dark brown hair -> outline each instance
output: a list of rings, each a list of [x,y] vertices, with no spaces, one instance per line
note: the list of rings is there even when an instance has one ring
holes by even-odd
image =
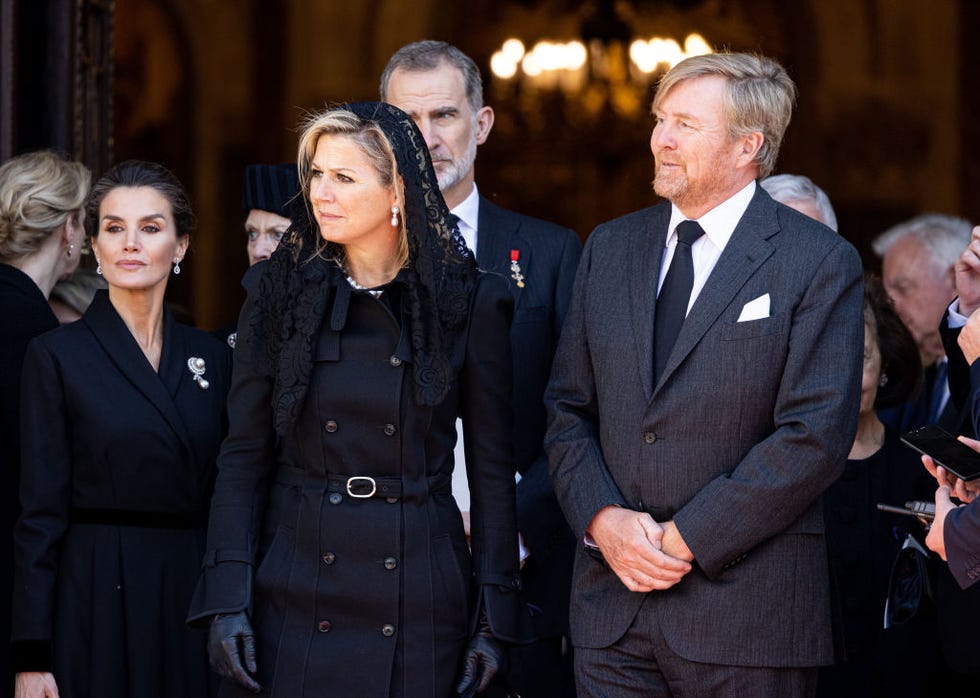
[[[918,393],[922,379],[922,367],[918,348],[911,334],[895,311],[878,277],[866,272],[864,290],[864,306],[865,322],[875,334],[882,361],[882,375],[886,377],[885,384],[878,389],[875,402],[875,409],[899,405],[915,397]]]
[[[151,187],[161,194],[170,203],[178,237],[192,234],[196,221],[186,191],[178,179],[169,169],[157,163],[144,161],[128,160],[114,166],[103,175],[93,187],[86,209],[90,236],[97,237],[99,233],[99,210],[102,202],[111,191],[120,187],[136,188],[141,187]]]

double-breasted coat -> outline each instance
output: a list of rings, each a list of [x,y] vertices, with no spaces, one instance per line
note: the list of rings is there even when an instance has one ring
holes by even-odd
[[[158,371],[154,371],[105,292],[99,292],[82,320],[44,334],[29,345],[23,372],[21,516],[15,531],[16,566],[13,611],[14,669],[53,671],[62,698],[197,697],[208,695],[210,679],[203,633],[186,628],[184,620],[203,554],[206,516],[218,449],[224,432],[226,399],[231,367],[230,350],[209,334],[178,324],[165,309],[163,347]],[[195,382],[186,362],[192,357],[204,359],[207,390]]]
[[[517,633],[519,580],[511,446],[509,325],[512,303],[506,284],[497,276],[481,275],[472,297],[468,324],[451,348],[449,358],[455,370],[455,385],[437,408],[419,406],[414,399],[409,317],[398,300],[404,289],[398,278],[378,297],[353,289],[332,262],[320,260],[330,295],[321,328],[311,340],[313,363],[307,395],[293,429],[279,436],[274,432],[271,399],[274,381],[250,359],[253,296],[246,302],[240,322],[230,406],[230,431],[219,460],[219,475],[212,507],[205,567],[189,620],[205,620],[215,614],[250,610],[257,639],[258,680],[271,696],[451,696],[462,650],[472,628],[472,610],[482,603],[495,634],[505,639]],[[450,488],[457,413],[464,418],[468,474],[472,491],[472,557],[466,546],[460,515]],[[221,695],[248,695],[225,681]]]

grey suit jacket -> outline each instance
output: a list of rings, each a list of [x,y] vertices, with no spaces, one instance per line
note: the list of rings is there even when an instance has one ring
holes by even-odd
[[[675,652],[690,660],[744,666],[810,666],[832,661],[827,565],[819,494],[841,474],[856,428],[863,358],[861,261],[852,246],[827,228],[776,202],[759,187],[689,314],[658,384],[653,383],[652,353],[655,295],[671,207],[668,202],[600,225],[585,246],[546,398],[550,418],[546,442],[555,492],[579,541],[596,512],[609,504],[647,511],[658,521],[673,519],[695,558],[694,569],[672,589],[653,593],[643,612],[656,613],[667,642]],[[622,637],[635,617],[646,595],[628,591],[608,566],[580,546],[575,563],[571,617],[572,640],[577,646],[606,647]],[[768,292],[772,308],[768,318],[737,322],[744,305]]]

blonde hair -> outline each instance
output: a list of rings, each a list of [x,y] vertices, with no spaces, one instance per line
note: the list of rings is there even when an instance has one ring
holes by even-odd
[[[50,151],[38,151],[24,154],[10,159],[0,167],[0,261],[6,262],[21,259],[34,253],[72,217],[81,225],[84,219],[84,205],[89,192],[91,174],[83,164],[65,160]]]
[[[310,198],[310,173],[311,165],[320,138],[327,135],[341,135],[353,140],[372,163],[382,185],[386,187],[395,187],[398,177],[397,161],[387,136],[377,123],[363,120],[351,111],[338,108],[314,114],[305,121],[299,140],[297,163],[301,192],[308,206]],[[404,209],[399,217],[399,233],[397,257],[400,268],[408,265],[409,255]]]
[[[759,179],[768,176],[774,169],[783,137],[790,121],[796,98],[796,85],[778,62],[760,55],[741,53],[718,53],[691,57],[677,64],[660,81],[652,106],[655,112],[671,89],[681,82],[697,78],[717,76],[726,79],[725,109],[730,138],[737,138],[755,132],[763,133],[763,142],[755,158]]]

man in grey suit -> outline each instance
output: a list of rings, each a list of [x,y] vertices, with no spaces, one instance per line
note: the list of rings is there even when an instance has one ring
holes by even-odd
[[[568,605],[575,542],[565,522],[551,488],[543,445],[546,418],[543,399],[559,335],[569,304],[573,280],[582,245],[573,230],[506,210],[479,195],[475,182],[476,147],[486,141],[495,119],[492,108],[484,104],[480,73],[475,63],[457,48],[440,41],[427,40],[405,45],[393,55],[383,72],[380,86],[381,98],[411,115],[426,141],[444,199],[458,219],[459,229],[482,269],[499,273],[509,280],[515,304],[510,336],[513,361],[514,461],[521,478],[517,486],[518,527],[523,538],[522,557],[523,594],[537,641],[511,650],[507,683],[523,696],[570,696],[574,691],[567,643]],[[453,490],[468,516],[468,485],[456,474],[465,472],[464,447],[457,443]]]
[[[755,183],[771,171],[792,110],[796,87],[777,62],[748,54],[716,54],[686,59],[662,79],[653,103],[654,190],[668,201],[600,225],[586,242],[546,398],[549,420],[546,442],[554,490],[578,541],[570,612],[579,696],[800,696],[814,693],[817,665],[832,662],[828,573],[819,496],[841,474],[856,428],[863,358],[861,262],[853,246],[825,226],[774,200]]]

